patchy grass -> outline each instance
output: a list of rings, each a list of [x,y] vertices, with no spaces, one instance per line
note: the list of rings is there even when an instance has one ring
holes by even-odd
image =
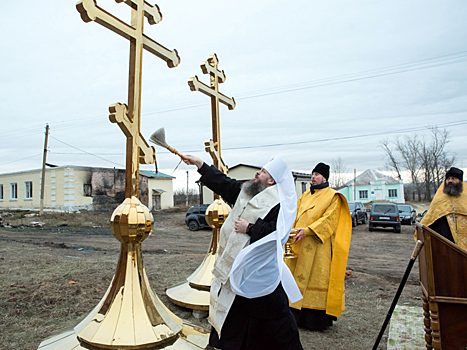
[[[86,226],[90,227],[95,226],[106,227],[110,227],[110,220],[112,212],[96,212],[84,210],[82,211],[70,213],[62,212],[44,211],[41,217],[37,211],[13,210],[2,210],[0,213],[4,223],[7,223],[13,226],[28,226],[35,222],[41,222],[45,224],[44,227],[64,226],[75,227],[79,227]]]
[[[107,227],[95,231],[90,225],[82,227],[82,223],[109,220],[111,213],[98,213],[85,212],[70,214],[48,213],[43,217],[46,223],[44,229],[0,229],[0,349],[36,349],[43,340],[76,326],[100,301],[109,285],[116,269],[120,246]],[[413,227],[403,226],[401,234],[395,234],[390,230],[379,230],[369,233],[367,225],[358,225],[354,229],[348,267],[352,270],[352,277],[346,280],[346,311],[331,329],[321,332],[310,332],[300,328],[300,337],[305,350],[371,349],[389,308],[414,246]],[[154,213],[155,231],[143,244],[144,262],[151,286],[164,304],[178,316],[209,330],[206,319],[196,320],[190,311],[172,304],[164,293],[166,288],[181,283],[199,266],[208,250],[211,234],[210,230],[189,231],[184,222],[185,211],[161,212]],[[399,302],[410,306],[421,306],[417,269],[415,266]],[[32,219],[18,212],[14,220]],[[379,349],[385,350],[387,338],[383,338]],[[62,222],[68,224],[66,229],[60,226]]]
[[[0,245],[0,268],[1,272],[0,287],[0,327],[2,331],[0,342],[0,349],[34,349],[39,345],[40,341],[63,328],[70,328],[75,326],[78,319],[91,310],[99,300],[110,282],[115,265],[115,258],[103,256],[97,257],[88,256],[84,259],[66,256],[51,254],[52,249],[46,246],[26,245],[22,243],[10,241]],[[70,281],[76,282],[70,285]]]

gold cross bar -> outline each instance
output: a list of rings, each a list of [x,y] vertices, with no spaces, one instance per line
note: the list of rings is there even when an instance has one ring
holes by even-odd
[[[130,41],[129,81],[128,86],[128,105],[117,103],[109,107],[110,114],[109,118],[111,122],[117,123],[127,138],[126,155],[126,174],[125,197],[129,199],[133,196],[138,197],[139,189],[139,164],[150,164],[155,162],[155,149],[149,146],[140,132],[141,106],[142,55],[144,49],[164,60],[170,68],[175,67],[181,62],[176,50],[170,50],[143,34],[145,16],[150,24],[156,24],[162,20],[162,16],[157,5],[152,6],[143,0],[116,0],[117,4],[123,2],[131,8],[131,25],[127,24],[98,6],[96,0],[81,0],[75,5],[84,22],[94,21],[118,34]]]

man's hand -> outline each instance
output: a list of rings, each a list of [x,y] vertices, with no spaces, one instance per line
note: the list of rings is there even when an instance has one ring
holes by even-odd
[[[182,158],[183,161],[188,165],[196,165],[198,169],[201,168],[204,163],[200,158],[190,155],[184,155]]]
[[[303,228],[299,228],[295,230],[299,230],[298,231],[295,237],[294,238],[293,244],[295,244],[302,240],[305,236],[304,230]]]
[[[250,223],[246,220],[241,218],[235,221],[235,226],[234,224],[235,232],[238,233],[246,233],[246,230],[249,224]]]

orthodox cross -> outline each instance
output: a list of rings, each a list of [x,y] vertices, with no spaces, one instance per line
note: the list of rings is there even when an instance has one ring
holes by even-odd
[[[218,66],[219,62],[216,53],[208,57],[207,61],[203,61],[200,66],[203,73],[210,75],[210,87],[199,81],[197,76],[192,77],[187,81],[191,91],[199,91],[211,97],[212,127],[213,139],[205,142],[205,150],[211,155],[215,167],[227,174],[228,170],[221,157],[220,127],[219,116],[219,102],[220,102],[228,106],[229,110],[233,110],[236,105],[234,98],[230,98],[219,92],[219,84],[224,82],[226,78],[224,71],[219,71]]]
[[[162,20],[162,16],[157,5],[152,6],[143,0],[114,0],[118,3],[124,3],[131,7],[131,25],[126,23],[97,6],[97,0],[80,0],[76,6],[84,22],[94,21],[120,35],[130,41],[129,79],[128,90],[128,105],[119,103],[111,105],[109,109],[110,114],[109,118],[112,123],[117,123],[127,138],[126,147],[126,174],[125,197],[129,199],[133,196],[138,197],[139,189],[139,164],[150,164],[155,162],[155,149],[148,144],[140,132],[141,106],[142,55],[144,49],[164,60],[171,69],[181,63],[177,51],[168,49],[146,36],[143,32],[145,16],[151,25],[156,24]]]

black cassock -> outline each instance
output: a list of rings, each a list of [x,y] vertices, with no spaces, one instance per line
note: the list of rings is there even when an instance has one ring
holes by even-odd
[[[220,340],[215,329],[211,329],[209,345],[225,350],[302,350],[296,321],[290,310],[287,296],[281,284],[276,288],[271,294],[261,297],[250,299],[236,295],[223,326]],[[228,177],[213,166],[204,165],[198,170],[201,175],[200,181],[216,193],[222,196],[224,200],[234,204],[240,192],[242,183]],[[250,243],[254,242],[276,230],[276,224],[280,206],[279,204],[270,210],[264,219],[258,219],[253,225],[248,232],[251,237]]]
[[[455,243],[449,224],[446,218],[446,216],[443,216],[438,219],[432,224],[429,227],[453,243]]]

